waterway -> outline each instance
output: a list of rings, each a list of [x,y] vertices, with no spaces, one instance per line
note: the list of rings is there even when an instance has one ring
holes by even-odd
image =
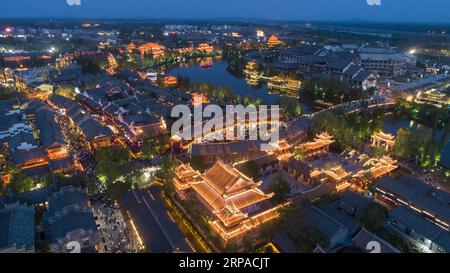
[[[228,65],[225,60],[215,59],[204,60],[202,58],[188,64],[181,64],[180,66],[170,69],[167,73],[173,76],[177,76],[177,75],[188,78],[193,83],[207,82],[215,86],[221,86],[230,87],[235,95],[239,95],[243,96],[248,95],[256,98],[260,98],[268,104],[274,104],[279,97],[277,94],[270,94],[267,86],[255,87],[247,84],[245,78],[241,78],[234,75],[227,69]]]
[[[396,135],[397,131],[401,128],[408,128],[414,131],[416,131],[425,128],[431,130],[431,129],[423,125],[412,120],[403,119],[395,116],[392,114],[386,114],[384,118],[384,122],[383,127],[384,132],[389,133],[393,135]],[[439,141],[442,137],[443,131],[438,129],[437,131],[436,129],[436,137],[435,141]]]

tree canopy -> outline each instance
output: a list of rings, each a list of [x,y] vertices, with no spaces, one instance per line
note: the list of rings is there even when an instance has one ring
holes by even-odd
[[[397,133],[396,138],[396,142],[393,148],[393,154],[397,157],[404,160],[408,160],[413,159],[416,155],[420,159],[426,156],[426,153],[432,141],[431,138],[431,132],[425,129],[417,131],[416,132],[408,128],[400,128]]]
[[[95,154],[95,159],[97,163],[96,168],[97,177],[104,183],[111,183],[115,181],[119,177],[124,174],[124,164],[128,163],[129,155],[128,150],[123,148],[113,147],[112,148],[97,150]]]
[[[247,176],[253,179],[253,180],[257,180],[259,173],[259,166],[252,160],[248,160],[250,161],[247,161],[240,166],[240,170]]]
[[[31,190],[33,186],[33,180],[28,176],[20,172],[14,173],[9,184],[9,186],[12,190],[15,193],[19,193],[26,192]]]
[[[291,193],[291,191],[289,183],[284,179],[282,175],[277,175],[270,183],[268,189],[269,192],[273,192],[274,194],[273,199],[279,202],[285,199],[285,197]]]

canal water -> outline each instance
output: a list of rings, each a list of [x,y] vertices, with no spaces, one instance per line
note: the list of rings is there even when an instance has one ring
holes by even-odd
[[[189,65],[184,64],[169,70],[167,74],[174,76],[179,75],[183,77],[190,78],[190,81],[194,83],[206,82],[216,86],[230,87],[233,91],[234,94],[243,96],[248,95],[257,98],[261,98],[266,104],[274,104],[279,97],[277,94],[270,94],[268,88],[264,84],[261,88],[250,86],[244,78],[239,78],[232,74],[227,70],[228,64],[223,60],[216,60],[210,61],[210,65],[208,66],[201,65],[202,61],[201,59],[194,62],[189,63]]]
[[[395,136],[397,132],[400,128],[408,128],[414,131],[416,131],[423,128],[427,128],[431,130],[431,129],[421,124],[411,120],[403,119],[397,117],[392,114],[387,114],[384,118],[384,123],[383,128],[384,132],[389,133]],[[436,141],[440,141],[442,137],[443,131],[441,130],[436,130]]]

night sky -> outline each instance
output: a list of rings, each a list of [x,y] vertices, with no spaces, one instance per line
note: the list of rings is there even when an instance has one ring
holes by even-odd
[[[1,0],[0,17],[5,18],[136,18],[168,18],[191,19],[208,19],[226,17],[257,18],[281,20],[320,21],[337,21],[360,20],[387,22],[413,22],[450,23],[450,0],[382,0],[381,6],[368,6],[367,0]],[[77,2],[81,1],[81,5],[69,5],[67,1]]]

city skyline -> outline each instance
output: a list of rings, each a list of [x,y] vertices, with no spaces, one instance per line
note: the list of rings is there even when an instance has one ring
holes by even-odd
[[[350,0],[340,1],[320,0],[316,1],[308,0],[297,1],[289,0],[276,1],[268,0],[258,1],[258,6],[254,0],[241,1],[233,0],[211,4],[202,0],[184,1],[176,0],[168,2],[158,0],[154,1],[132,0],[125,2],[121,0],[109,0],[107,7],[104,0],[65,1],[67,0],[52,1],[48,0],[35,1],[25,0],[4,2],[0,14],[0,18],[81,18],[154,19],[205,19],[230,18],[257,18],[281,21],[355,21],[384,22],[433,23],[440,24],[450,22],[450,3],[442,0],[430,2],[419,0],[408,1],[407,6],[403,1],[397,0],[389,1],[381,1],[379,5],[371,5],[367,0]]]

